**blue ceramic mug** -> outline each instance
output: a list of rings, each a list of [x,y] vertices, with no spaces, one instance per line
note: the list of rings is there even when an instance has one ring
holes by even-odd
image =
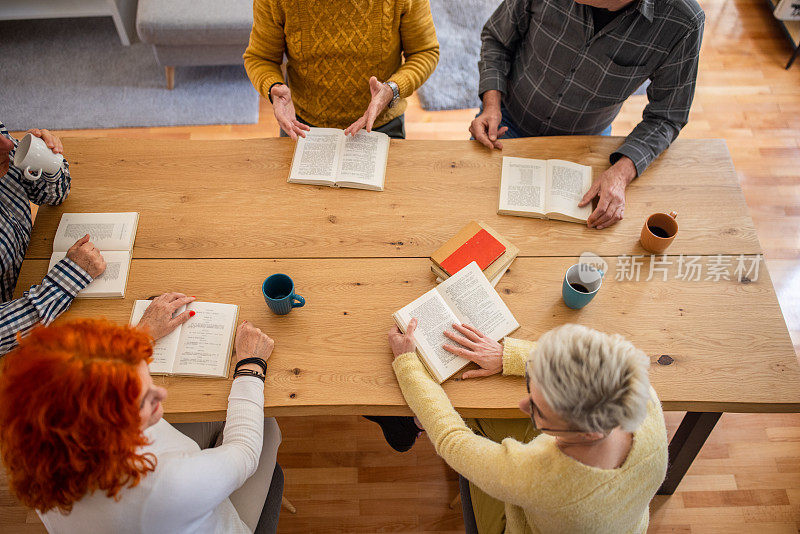
[[[291,278],[284,274],[274,274],[265,279],[262,285],[262,293],[267,304],[272,311],[278,315],[287,315],[293,308],[305,306],[305,299],[301,296],[294,293],[294,284]]]
[[[591,265],[586,263],[578,263],[570,267],[567,271],[564,278],[562,286],[562,296],[566,305],[570,308],[575,309],[580,309],[586,305],[592,300],[599,290],[601,286],[604,273]]]

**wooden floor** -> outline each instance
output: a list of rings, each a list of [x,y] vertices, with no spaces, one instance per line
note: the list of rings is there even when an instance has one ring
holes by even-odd
[[[763,0],[705,0],[706,26],[697,92],[689,124],[681,133],[682,137],[727,139],[796,348],[800,348],[800,178],[800,63],[788,72],[782,69],[791,51]],[[279,532],[457,532],[463,529],[459,510],[451,511],[448,506],[456,492],[455,474],[436,456],[429,441],[424,438],[407,454],[395,454],[386,446],[376,425],[353,417],[300,417],[279,419],[284,438],[278,458],[286,473],[286,496],[297,506],[297,515],[282,512]],[[800,415],[755,415],[725,414],[674,496],[654,499],[650,533],[796,533],[800,524]],[[278,133],[269,104],[262,102],[261,121],[253,125],[69,131],[60,135],[215,139],[272,136]],[[414,98],[406,115],[408,138],[465,139],[473,111],[424,112]],[[36,516],[15,502],[0,472],[0,532],[44,532]],[[639,119],[646,98],[632,97],[613,126],[613,135],[626,135]],[[683,414],[667,413],[668,426],[672,432]]]

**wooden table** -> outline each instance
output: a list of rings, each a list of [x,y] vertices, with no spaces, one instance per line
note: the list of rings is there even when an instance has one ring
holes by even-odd
[[[758,255],[761,250],[724,142],[679,140],[628,188],[625,220],[601,232],[575,224],[496,215],[502,155],[567,159],[593,165],[595,176],[608,166],[607,155],[622,142],[622,138],[564,137],[505,141],[505,151],[490,153],[471,141],[392,141],[384,193],[286,184],[293,145],[287,138],[240,141],[147,141],[64,139],[73,174],[72,194],[62,206],[40,208],[17,291],[36,283],[44,276],[60,214],[75,211],[140,211],[141,217],[125,300],[76,301],[65,317],[102,315],[127,323],[133,301],[174,289],[205,300],[240,304],[240,314],[277,339],[267,379],[265,411],[272,415],[350,414],[410,414],[391,370],[386,332],[392,324],[390,314],[435,285],[427,256],[471,218],[488,223],[519,246],[522,253],[496,287],[522,326],[516,337],[531,338],[565,322],[578,322],[604,331],[621,333],[652,357],[651,380],[667,410],[688,411],[670,447],[671,471],[662,491],[672,493],[722,412],[800,412],[800,370],[766,267],[762,262],[756,280],[706,280],[688,281],[675,278],[679,255],[699,255],[704,265],[718,255]],[[450,380],[444,386],[455,407],[465,416],[516,417],[525,383],[518,378],[497,376],[470,381]],[[637,242],[641,226],[650,212],[679,210],[680,232],[666,259],[673,262],[665,282],[659,274],[647,282],[651,257],[641,258],[642,281],[615,280],[621,255],[647,255]],[[164,413],[172,421],[223,419],[229,385],[227,380],[157,377],[170,390]],[[580,312],[566,308],[560,298],[562,273],[586,250],[601,255],[610,265],[601,293]],[[286,316],[272,316],[263,302],[259,284],[273,272],[290,273],[308,305]]]

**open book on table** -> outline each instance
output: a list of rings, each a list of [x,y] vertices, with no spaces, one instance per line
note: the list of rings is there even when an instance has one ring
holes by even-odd
[[[541,160],[513,157],[503,157],[499,205],[498,214],[550,219],[572,222],[585,223],[592,211],[591,203],[579,209],[578,204],[592,184],[592,167],[561,160]]]
[[[106,270],[91,282],[88,286],[78,293],[77,298],[124,298],[139,215],[136,211],[122,213],[63,213],[54,240],[53,249],[48,270],[65,257],[68,250],[79,239],[88,233],[92,243],[99,249],[106,263]]]
[[[151,374],[182,375],[228,378],[229,364],[235,337],[239,306],[228,304],[195,301],[176,310],[176,315],[188,310],[197,312],[194,316],[167,335],[156,341],[153,353],[153,360],[149,365]],[[130,324],[136,326],[152,300],[136,300],[131,315]]]
[[[304,184],[354,188],[381,191],[384,187],[386,166],[389,146],[389,138],[386,134],[376,131],[368,132],[361,130],[353,136],[345,136],[344,130],[328,128],[311,128],[306,134],[305,138],[299,137],[295,149],[288,182]]]
[[[497,342],[520,326],[498,294],[490,284],[476,262],[472,262],[436,287],[393,314],[393,318],[403,332],[412,318],[417,318],[418,324],[414,334],[414,338],[420,358],[434,379],[441,383],[468,364],[469,360],[457,356],[443,349],[442,344],[455,344],[443,335],[444,330],[454,331],[452,324],[466,323],[476,328]]]

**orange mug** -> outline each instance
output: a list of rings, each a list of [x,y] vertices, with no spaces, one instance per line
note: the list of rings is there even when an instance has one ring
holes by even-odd
[[[662,213],[655,213],[648,217],[642,229],[640,241],[643,248],[653,253],[660,253],[667,249],[674,239],[678,231],[678,225],[676,221],[677,212],[673,211],[668,214]]]

